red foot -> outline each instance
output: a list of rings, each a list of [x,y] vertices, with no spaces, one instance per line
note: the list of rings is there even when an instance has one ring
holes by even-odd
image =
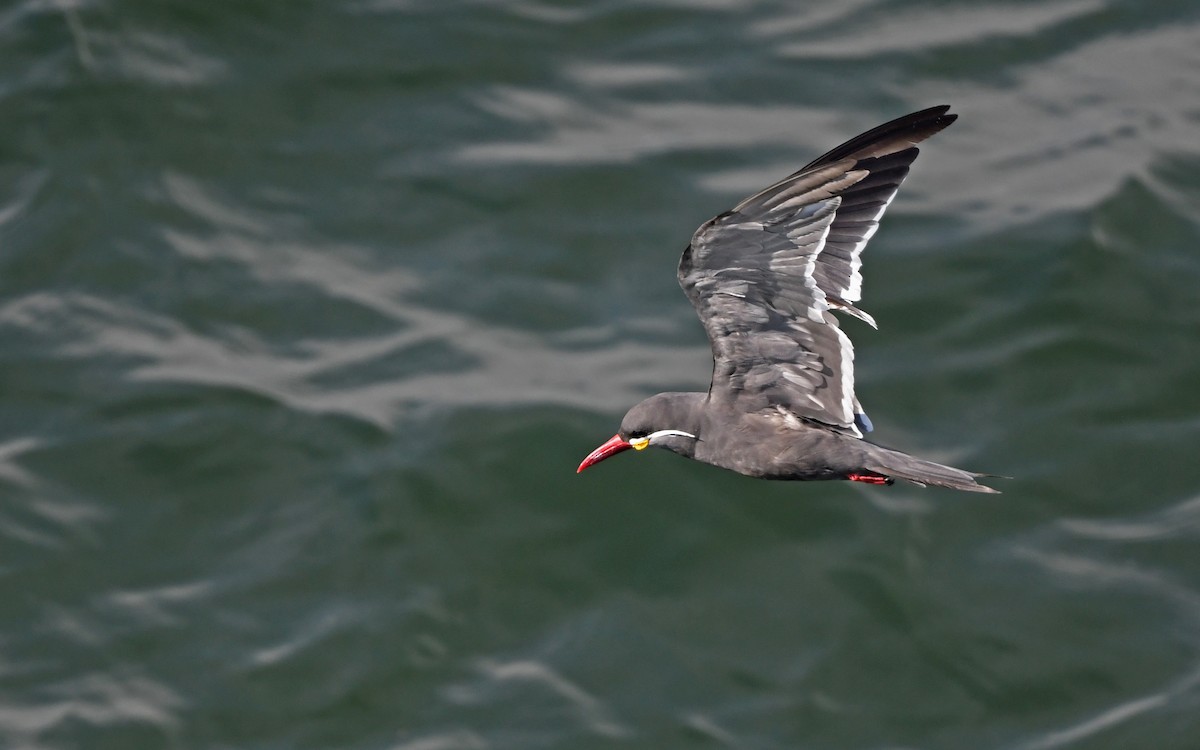
[[[847,475],[847,479],[877,485],[891,485],[895,482],[893,479],[884,475],[869,473],[852,473]]]

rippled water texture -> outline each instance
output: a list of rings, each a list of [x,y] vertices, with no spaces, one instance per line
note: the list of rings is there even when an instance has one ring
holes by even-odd
[[[1193,0],[972,3],[911,0],[811,3],[687,0],[498,3],[441,1],[118,3],[107,0],[17,0],[0,9],[0,740],[2,748],[384,748],[400,750],[579,748],[1157,748],[1200,748],[1200,76],[1200,7]],[[995,498],[916,488],[758,482],[657,452],[623,456],[576,477],[577,461],[611,433],[627,406],[658,390],[704,388],[710,368],[706,340],[673,275],[679,253],[697,224],[840,141],[896,115],[946,102],[962,119],[929,143],[868,252],[864,303],[881,330],[846,324],[858,347],[858,389],[884,444],[1012,478]]]

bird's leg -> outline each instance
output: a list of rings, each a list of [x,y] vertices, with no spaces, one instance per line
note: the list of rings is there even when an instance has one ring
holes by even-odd
[[[855,481],[878,485],[890,485],[894,484],[894,480],[890,477],[884,475],[872,473],[851,473],[846,476],[848,480]]]

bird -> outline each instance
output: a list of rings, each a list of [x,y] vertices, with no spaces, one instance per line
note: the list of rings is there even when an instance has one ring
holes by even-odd
[[[854,390],[854,349],[837,316],[848,315],[876,328],[875,318],[857,306],[862,294],[861,255],[919,153],[917,145],[952,124],[957,118],[945,104],[902,116],[851,139],[701,225],[682,254],[676,276],[704,326],[712,350],[713,368],[708,392],[660,392],[630,408],[617,433],[585,457],[576,473],[622,452],[655,447],[752,477],[783,480],[845,480],[888,486],[897,481],[983,493],[999,492],[977,481],[994,475],[966,471],[919,458],[866,441],[863,434],[874,429]]]

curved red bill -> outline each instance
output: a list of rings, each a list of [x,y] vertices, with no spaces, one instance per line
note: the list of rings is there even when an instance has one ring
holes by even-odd
[[[588,467],[622,451],[632,448],[633,447],[618,434],[615,435],[593,451],[583,460],[577,469],[578,474]]]

